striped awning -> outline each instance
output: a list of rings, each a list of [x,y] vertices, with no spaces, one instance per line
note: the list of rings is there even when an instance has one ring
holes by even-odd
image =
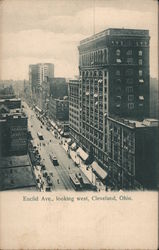
[[[107,172],[100,167],[97,162],[96,163],[95,161],[91,164],[92,168],[97,175],[103,180],[107,177]]]

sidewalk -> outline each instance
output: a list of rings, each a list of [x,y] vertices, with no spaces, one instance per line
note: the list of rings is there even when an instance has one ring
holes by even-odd
[[[76,151],[69,149],[69,146],[68,146],[67,142],[64,142],[63,140],[63,145],[62,145],[65,151],[68,152],[68,150],[69,150],[71,159],[78,165],[79,165],[79,168],[92,184],[97,187],[97,191],[105,191],[106,187],[105,186],[92,171],[91,167],[88,165],[84,164],[84,163],[80,157],[78,156]]]

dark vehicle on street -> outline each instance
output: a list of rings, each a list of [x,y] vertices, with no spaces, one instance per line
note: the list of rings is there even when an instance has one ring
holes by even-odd
[[[39,139],[42,140],[44,140],[43,136],[39,131],[37,134]]]
[[[46,192],[51,192],[51,187],[49,186],[48,185],[45,189]]]
[[[59,165],[58,161],[56,157],[50,154],[50,158],[54,166],[58,166]]]

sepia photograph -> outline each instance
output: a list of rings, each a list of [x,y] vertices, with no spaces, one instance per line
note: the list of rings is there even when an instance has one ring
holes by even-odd
[[[155,1],[146,1],[141,12],[132,10],[131,20],[124,20],[130,10],[123,9],[119,2],[127,4],[123,1],[65,1],[16,1],[1,1],[1,50],[0,111],[0,166],[0,191],[17,189],[21,190],[52,191],[60,190],[77,191],[146,190],[157,190],[158,138],[158,98],[157,65],[157,25],[155,27],[150,5]],[[143,10],[147,3],[150,8]],[[111,11],[107,13],[107,7]]]
[[[93,202],[108,201],[112,202],[118,200],[132,201],[131,192],[143,193],[155,191],[156,195],[159,187],[159,111],[158,88],[158,2],[154,0],[137,1],[127,0],[1,0],[0,5],[0,189],[1,197],[6,197],[9,192],[13,198],[17,193],[24,194],[21,198],[22,202],[35,202],[40,200],[52,202],[74,202],[75,198],[89,203],[89,199]],[[99,243],[94,245],[96,249],[120,249],[122,245],[103,245]],[[68,244],[63,245],[56,244],[53,249],[57,248],[62,249],[72,247]],[[93,249],[91,245],[84,244],[79,246],[85,249]],[[23,246],[21,249],[34,249]],[[148,244],[145,249],[150,249]]]

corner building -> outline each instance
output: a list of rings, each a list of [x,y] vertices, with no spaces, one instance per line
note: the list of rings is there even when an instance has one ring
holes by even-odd
[[[81,123],[80,128],[80,143],[87,152],[92,150],[96,160],[106,169],[109,170],[108,163],[109,123],[108,117],[127,117],[127,118],[143,120],[144,118],[149,116],[149,41],[150,39],[148,30],[122,29],[108,29],[101,32],[81,41],[79,47],[79,69],[80,77],[79,81],[80,111],[80,119]]]

